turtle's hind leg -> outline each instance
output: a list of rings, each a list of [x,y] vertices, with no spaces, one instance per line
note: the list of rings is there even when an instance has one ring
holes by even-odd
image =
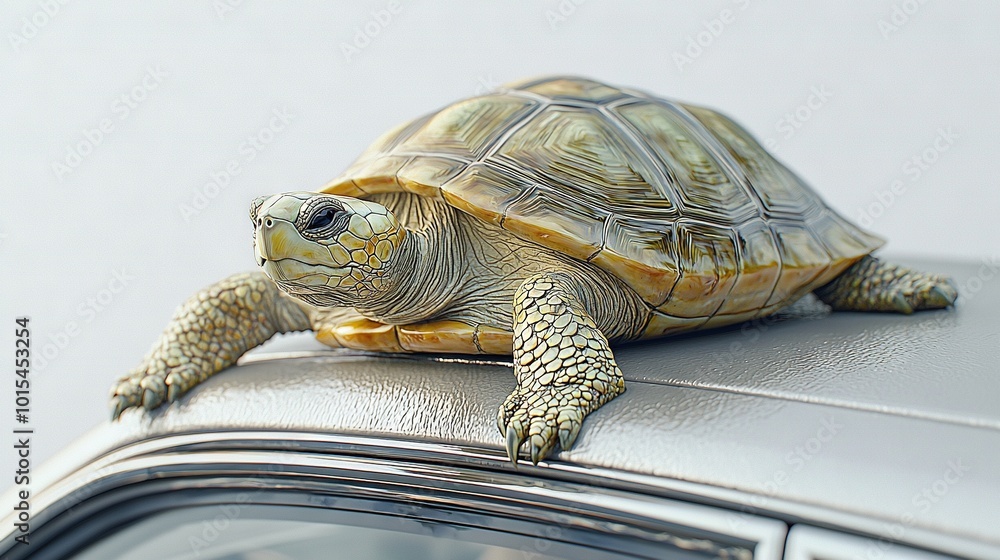
[[[953,304],[958,296],[956,287],[947,277],[914,271],[901,266],[885,263],[872,256],[866,256],[853,265],[831,282],[815,290],[816,295],[835,310],[848,311],[888,311],[908,314],[914,311],[945,308]]]

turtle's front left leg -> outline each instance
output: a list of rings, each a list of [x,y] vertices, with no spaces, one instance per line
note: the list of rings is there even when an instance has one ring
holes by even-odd
[[[498,427],[505,438],[509,457],[516,465],[518,452],[523,442],[528,442],[532,462],[536,464],[550,454],[557,441],[564,451],[572,446],[587,415],[625,390],[624,380],[610,349],[607,339],[575,294],[568,278],[560,274],[541,274],[525,281],[516,292],[514,301],[513,360],[517,386],[498,410]]]
[[[154,408],[165,402],[172,402],[202,381],[234,363],[247,351],[261,344],[277,333],[310,330],[310,321],[304,309],[290,297],[280,292],[276,285],[260,271],[232,276],[203,290],[186,302],[176,313],[159,340],[137,368],[119,379],[112,388],[110,407],[113,419],[117,419],[124,410],[134,407]]]

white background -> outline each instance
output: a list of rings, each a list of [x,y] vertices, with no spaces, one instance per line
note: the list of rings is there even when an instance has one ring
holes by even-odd
[[[258,194],[315,188],[339,173],[373,139],[392,125],[508,81],[548,72],[583,75],[721,109],[776,146],[774,151],[847,217],[890,239],[889,253],[971,260],[994,256],[998,242],[997,134],[1000,123],[1000,4],[994,2],[737,0],[694,2],[531,1],[519,2],[404,2],[391,14],[389,2],[278,2],[209,0],[177,2],[69,2],[50,17],[36,0],[3,3],[0,13],[0,242],[4,367],[0,369],[0,465],[12,465],[14,316],[29,315],[37,355],[32,391],[33,460],[46,458],[105,418],[111,381],[135,365],[159,334],[175,307],[200,288],[234,272],[253,269],[247,205]],[[206,185],[234,159],[241,170],[222,190]],[[268,131],[274,110],[292,114],[279,132]],[[107,119],[108,133],[89,133]],[[77,163],[66,151],[86,152]],[[250,135],[270,142],[251,146]]]

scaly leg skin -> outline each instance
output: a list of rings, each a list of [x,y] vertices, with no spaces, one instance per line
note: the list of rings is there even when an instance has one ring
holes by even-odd
[[[119,379],[112,389],[111,399],[112,419],[117,419],[125,409],[141,406],[150,410],[165,402],[173,402],[197,384],[233,364],[247,351],[261,344],[277,333],[310,330],[310,321],[304,309],[288,296],[280,292],[276,285],[260,271],[232,276],[201,291],[179,308],[158,341],[136,369]]]
[[[531,462],[536,464],[550,454],[557,441],[564,451],[572,446],[587,415],[625,390],[624,379],[615,361],[606,338],[561,275],[543,274],[525,281],[516,292],[514,300],[514,327],[513,358],[517,387],[507,398],[498,411],[498,427],[505,438],[509,458],[516,466],[519,449],[526,440],[529,445]]]
[[[909,314],[915,311],[945,308],[953,304],[958,296],[956,286],[946,277],[918,272],[899,266],[882,262],[872,256],[865,256],[833,281],[815,291],[816,295],[835,310],[852,311],[888,311]]]

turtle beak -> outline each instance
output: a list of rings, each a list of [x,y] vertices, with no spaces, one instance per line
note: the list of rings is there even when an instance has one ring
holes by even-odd
[[[269,216],[264,216],[258,222],[255,233],[255,255],[257,263],[265,272],[268,276],[275,280],[286,279],[276,261],[287,255],[275,254],[284,252],[283,248],[287,245],[286,241],[287,234],[284,230],[293,226],[282,220],[273,219]]]
[[[263,231],[263,222],[262,219],[255,229],[254,245],[255,253],[255,257],[258,265],[262,267],[264,266],[267,259],[266,251],[264,246],[265,238],[266,237]]]

